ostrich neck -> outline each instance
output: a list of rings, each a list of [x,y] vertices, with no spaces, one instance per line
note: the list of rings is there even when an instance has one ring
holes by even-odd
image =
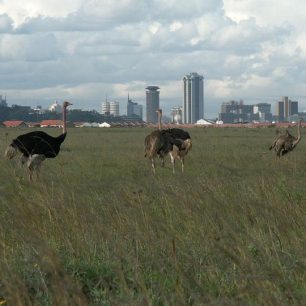
[[[159,130],[162,130],[161,114],[162,113],[158,113],[158,124]]]
[[[301,138],[301,129],[300,131],[301,127],[301,120],[298,125],[298,133],[297,138],[294,142],[293,145],[295,146],[300,142]]]
[[[67,133],[66,120],[66,107],[63,107],[63,134]]]

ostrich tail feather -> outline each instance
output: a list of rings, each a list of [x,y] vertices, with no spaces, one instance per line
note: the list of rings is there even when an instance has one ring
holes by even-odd
[[[16,148],[11,145],[9,145],[5,151],[5,157],[8,159],[12,159],[16,156],[18,152]]]

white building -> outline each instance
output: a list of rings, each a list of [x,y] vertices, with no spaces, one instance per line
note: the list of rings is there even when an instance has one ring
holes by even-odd
[[[271,121],[272,119],[271,108],[271,104],[265,103],[261,103],[253,105],[253,114],[258,114],[258,118],[260,122]]]
[[[106,101],[104,102],[102,102],[102,114],[107,115],[111,114],[110,113],[110,102]]]
[[[173,107],[171,111],[171,119],[172,123],[179,124],[183,123],[182,122],[182,108],[180,107]]]
[[[106,101],[102,103],[102,114],[104,115],[108,115],[119,116],[119,102],[115,101],[110,101],[112,102]]]
[[[110,114],[114,116],[119,116],[119,102],[115,101],[111,101],[113,102],[110,102]]]
[[[59,113],[63,112],[62,111],[62,106],[57,103],[59,102],[55,101],[49,108],[49,111]]]

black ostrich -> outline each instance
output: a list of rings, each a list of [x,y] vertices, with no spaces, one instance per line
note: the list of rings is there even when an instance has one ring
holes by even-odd
[[[176,158],[180,160],[182,165],[182,173],[184,168],[184,158],[192,146],[191,138],[188,132],[181,129],[176,128],[162,129],[162,124],[161,120],[162,116],[162,110],[158,109],[156,112],[158,113],[158,117],[159,129],[154,131],[145,137],[145,157],[149,157],[151,159],[152,169],[155,174],[155,157],[157,156],[162,159],[162,166],[164,166],[164,159],[169,153],[173,168],[173,173],[175,173],[175,169],[174,166]]]
[[[14,158],[18,153],[22,153],[21,160],[22,164],[26,163],[27,167],[29,171],[29,179],[32,180],[33,171],[37,170],[37,176],[40,169],[42,161],[48,158],[55,158],[59,153],[61,144],[62,144],[66,137],[67,132],[66,125],[66,119],[67,107],[73,103],[65,101],[63,104],[63,133],[57,137],[50,136],[50,135],[42,131],[35,131],[20,135],[15,139],[12,142],[7,148],[5,152],[5,156],[9,159]]]

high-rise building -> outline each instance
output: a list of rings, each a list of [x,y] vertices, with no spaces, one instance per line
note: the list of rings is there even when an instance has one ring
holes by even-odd
[[[146,89],[146,121],[148,122],[157,123],[158,119],[157,113],[156,110],[159,109],[159,93],[160,95],[159,89],[161,89],[157,86],[148,86]]]
[[[284,121],[284,102],[282,101],[277,101],[276,104],[275,115],[278,119],[280,121]]]
[[[250,122],[255,119],[254,116],[253,109],[253,105],[245,105],[243,101],[244,100],[237,101],[233,100],[228,102],[223,102],[221,106],[221,112],[219,115],[219,120],[224,121],[222,122],[226,123]]]
[[[104,115],[108,115],[119,116],[119,102],[115,101],[104,101],[106,102],[102,102],[102,114]]]
[[[182,122],[182,108],[180,107],[173,107],[171,113],[171,122],[177,124],[181,124]]]
[[[289,116],[290,114],[290,116],[298,114],[298,101],[290,101],[290,107],[289,105],[290,112]]]
[[[119,102],[115,101],[111,101],[110,104],[110,115],[117,116],[119,116]]]
[[[143,115],[143,106],[138,104],[138,103],[132,101],[128,95],[127,110],[127,116],[131,116],[135,115],[139,117],[142,121]]]
[[[204,100],[203,83],[204,77],[195,72],[193,72],[183,77],[183,123],[194,123],[198,120],[204,117]]]
[[[103,102],[102,103],[102,114],[105,115],[109,115],[110,113],[110,103],[107,101]]]
[[[298,114],[298,103],[299,102],[290,100],[287,96],[283,96],[285,97],[282,97],[282,101],[277,101],[276,104],[276,110],[275,114],[279,121],[290,121],[290,117]]]
[[[258,121],[263,122],[268,121],[272,121],[271,106],[271,104],[267,103],[260,103],[253,105],[253,114],[257,114],[258,116]]]
[[[61,104],[60,106],[56,100],[49,108],[49,111],[59,113],[63,112],[62,111],[62,109]]]
[[[0,106],[7,106],[7,104],[6,97],[3,98],[1,94],[0,97]]]

